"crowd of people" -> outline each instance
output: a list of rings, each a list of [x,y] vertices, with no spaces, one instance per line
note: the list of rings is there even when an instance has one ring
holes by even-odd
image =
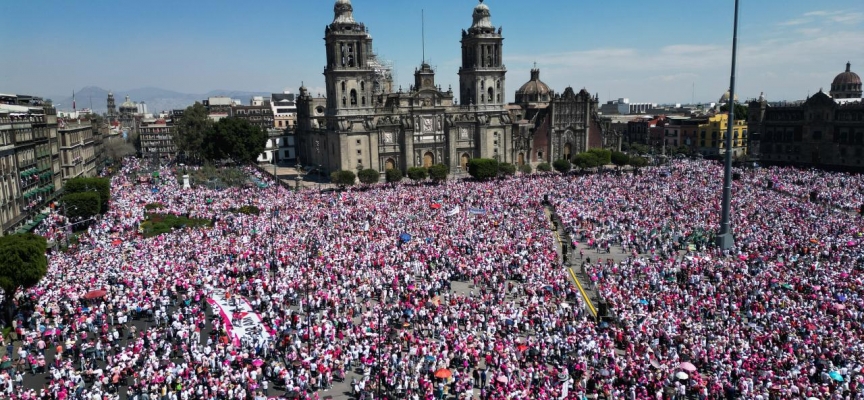
[[[718,225],[721,168],[707,161],[676,160],[668,167],[644,169],[642,174],[530,175],[487,182],[455,180],[440,184],[379,185],[341,192],[291,191],[281,186],[183,189],[173,168],[161,167],[158,180],[137,181],[150,167],[130,158],[113,178],[110,210],[91,225],[69,252],[50,252],[48,273],[37,286],[17,295],[16,341],[6,354],[13,367],[0,375],[0,391],[15,399],[150,399],[255,399],[279,396],[314,399],[336,394],[327,390],[339,382],[350,388],[352,398],[446,399],[732,399],[862,399],[864,356],[861,221],[856,215],[764,187],[767,175],[782,187],[795,186],[797,170],[745,171],[732,190],[736,246],[723,252],[710,240]],[[609,306],[609,316],[599,321],[589,310],[558,255],[560,245],[551,231],[550,212],[558,215],[584,257],[571,256]],[[182,228],[154,237],[143,237],[140,224],[159,212],[209,220],[209,228]],[[241,337],[231,325],[246,320],[216,306],[222,302],[257,313],[265,331]],[[825,189],[862,186],[861,178],[821,173],[838,184],[823,187],[821,192],[840,207],[855,198]],[[38,232],[59,240],[64,232],[64,217],[54,214]],[[45,376],[44,388],[16,387],[18,374]],[[251,168],[246,172],[258,182],[270,178]],[[260,212],[237,212],[244,206],[255,206]]]

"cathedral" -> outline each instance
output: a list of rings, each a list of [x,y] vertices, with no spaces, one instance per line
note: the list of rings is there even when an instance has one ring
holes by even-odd
[[[602,147],[603,140],[591,140],[591,134],[603,136],[602,126],[592,130],[591,122],[596,115],[597,99],[582,92],[575,94],[570,88],[558,96],[546,87],[540,93],[517,93],[517,105],[506,105],[506,68],[503,63],[503,43],[502,28],[493,26],[489,7],[481,1],[474,9],[472,25],[461,34],[462,60],[458,73],[459,78],[458,99],[452,88],[444,89],[436,83],[436,72],[425,62],[415,69],[414,82],[407,90],[395,90],[390,71],[373,53],[372,38],[364,24],[355,21],[351,0],[335,0],[333,22],[325,28],[326,64],[324,71],[326,95],[313,97],[305,86],[300,88],[298,100],[297,145],[302,164],[320,166],[326,171],[374,169],[382,173],[391,168],[427,167],[444,163],[453,174],[464,172],[469,159],[480,157],[516,164],[539,162],[571,156],[590,147]],[[559,110],[558,118],[545,116],[552,110]]]

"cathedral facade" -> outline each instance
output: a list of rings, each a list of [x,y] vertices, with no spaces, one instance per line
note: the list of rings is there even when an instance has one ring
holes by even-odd
[[[326,97],[313,97],[305,87],[301,87],[297,103],[298,109],[297,138],[301,162],[306,165],[321,165],[325,171],[375,169],[382,173],[391,168],[425,167],[444,163],[454,174],[464,170],[469,160],[476,157],[495,158],[502,162],[512,162],[511,120],[505,106],[505,81],[506,69],[503,63],[503,37],[500,29],[492,25],[489,7],[481,3],[474,8],[472,26],[462,32],[462,62],[459,72],[461,105],[457,101],[452,88],[442,89],[435,81],[435,71],[425,62],[415,70],[414,83],[408,90],[394,90],[391,76],[372,53],[372,39],[364,25],[355,21],[350,0],[337,0],[334,7],[334,21],[324,29],[327,58],[325,70]]]
[[[354,20],[351,0],[335,0],[333,22],[325,28],[326,65],[324,70],[326,95],[312,96],[305,86],[300,88],[296,132],[299,157],[302,164],[322,167],[323,171],[374,169],[382,173],[391,168],[427,167],[444,163],[453,174],[464,172],[470,159],[481,157],[521,165],[571,157],[577,153],[595,147],[613,147],[621,143],[612,141],[597,117],[597,99],[583,90],[577,93],[568,87],[562,95],[555,93],[539,80],[539,70],[532,70],[532,79],[516,93],[516,104],[506,104],[506,68],[503,63],[503,31],[492,24],[490,8],[481,1],[473,10],[471,27],[462,31],[458,96],[452,88],[442,89],[435,81],[435,71],[425,62],[415,69],[414,82],[407,90],[395,90],[391,73],[372,51],[372,39],[365,25]]]

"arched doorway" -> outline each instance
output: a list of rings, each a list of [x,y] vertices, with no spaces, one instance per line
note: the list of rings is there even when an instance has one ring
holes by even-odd
[[[562,157],[563,159],[570,160],[571,156],[571,147],[572,147],[570,143],[566,143],[563,150]]]
[[[462,170],[467,172],[467,165],[470,159],[469,155],[467,153],[463,153],[461,157],[460,163]]]
[[[395,160],[391,159],[393,158],[388,158],[385,162],[385,170],[395,169]]]
[[[523,166],[525,163],[525,158],[524,153],[521,153],[521,151],[518,155],[517,162],[518,166]]]
[[[427,168],[432,166],[433,164],[434,166],[434,157],[433,153],[427,151],[424,155],[423,160],[423,167]]]

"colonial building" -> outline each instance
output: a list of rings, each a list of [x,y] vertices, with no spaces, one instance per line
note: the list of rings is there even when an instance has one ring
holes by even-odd
[[[406,90],[393,91],[392,76],[372,51],[372,39],[365,25],[354,21],[351,0],[336,0],[334,8],[334,20],[325,29],[325,45],[327,64],[324,71],[327,97],[313,97],[305,87],[301,87],[297,102],[297,140],[300,162],[309,165],[321,165],[326,171],[371,168],[383,172],[388,169],[445,164],[454,172],[462,171],[470,159],[476,157],[495,158],[503,162],[514,162],[511,138],[511,120],[504,103],[506,69],[503,63],[503,37],[500,29],[492,26],[490,8],[481,2],[474,8],[472,26],[462,32],[462,62],[459,70],[461,105],[457,101],[451,88],[445,90],[435,84],[435,72],[425,61],[416,69],[414,83]]]
[[[12,232],[29,221],[40,219],[40,213],[55,196],[61,187],[59,179],[56,175],[57,133],[57,121],[56,110],[49,104],[44,104],[41,98],[30,96],[0,95],[0,222],[3,234]],[[28,227],[32,228],[32,221]]]
[[[154,119],[150,120],[143,120],[139,128],[142,157],[158,160],[171,160],[177,154],[177,149],[173,142],[173,124],[171,120],[159,119]]]
[[[851,65],[847,63],[845,71],[837,75],[831,86],[831,95],[825,93],[821,90],[801,104],[771,106],[763,96],[749,104],[749,130],[755,133],[751,140],[752,156],[768,163],[802,165],[854,170],[864,170],[864,103],[861,98],[862,92],[862,85],[860,77],[849,69]]]
[[[123,128],[133,131],[136,125],[136,114],[138,114],[138,108],[136,104],[130,100],[129,96],[126,96],[124,103],[121,104],[119,108],[119,120]]]
[[[598,99],[583,89],[577,93],[570,87],[565,88],[564,93],[556,93],[540,80],[540,70],[535,68],[531,70],[530,80],[524,84],[516,91],[515,102],[508,107],[513,124],[512,129],[512,142],[510,158],[517,164],[548,162],[560,159],[571,159],[576,154],[592,148],[620,148],[620,135],[610,129],[607,123],[601,120],[598,111]]]
[[[109,122],[114,122],[117,118],[117,111],[114,97],[113,92],[109,91],[107,98],[107,118]]]

